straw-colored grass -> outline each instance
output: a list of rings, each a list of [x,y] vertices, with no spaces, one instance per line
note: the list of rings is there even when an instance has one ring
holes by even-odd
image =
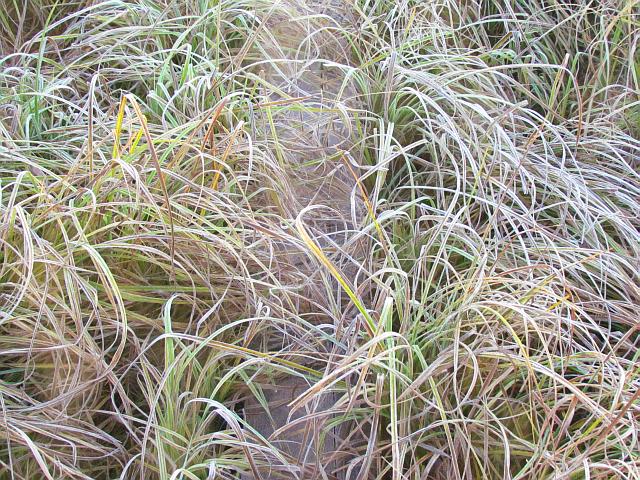
[[[551,2],[360,0],[345,2],[353,15],[336,21],[296,0],[1,0],[0,17],[0,479],[232,479],[237,478],[358,479],[640,479],[640,54],[640,3],[630,0]],[[323,422],[316,444],[342,423],[343,439],[319,464],[306,465],[256,430],[242,413],[247,402],[264,403],[264,387],[288,376],[303,378],[310,386],[290,407],[301,410],[329,391],[338,399],[329,411],[311,413]],[[295,135],[283,140],[276,134],[293,112],[337,112],[350,126],[351,142],[298,166]],[[318,98],[271,81],[263,72],[295,61],[330,68],[343,84],[343,99]],[[320,201],[300,197],[301,180],[320,171],[319,162],[329,162],[353,179],[349,208],[330,205],[332,182]],[[290,22],[308,37],[299,52],[288,52],[289,40],[273,30],[273,19]],[[345,58],[320,44],[329,33],[351,48]]]

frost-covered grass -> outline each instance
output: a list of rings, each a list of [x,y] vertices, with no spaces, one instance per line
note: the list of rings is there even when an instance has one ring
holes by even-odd
[[[640,3],[626,0],[554,2],[516,0],[509,2],[374,0],[350,2],[354,22],[337,23],[294,2],[262,0],[1,0],[0,19],[0,479],[233,479],[243,472],[256,478],[346,479],[640,479],[640,174]],[[281,152],[297,147],[278,138],[278,118],[302,110],[338,110],[352,125],[351,147],[324,158],[353,174],[351,218],[332,205],[307,205],[296,197],[300,178]],[[290,407],[311,407],[318,396],[331,390],[337,400],[329,412],[318,412],[318,445],[341,423],[344,440],[317,465],[303,465],[255,430],[243,416],[243,405],[264,402],[263,388],[288,376],[304,378],[310,386]],[[263,46],[287,42],[268,19],[287,19],[308,34],[307,49],[296,54],[339,70],[351,98],[332,100],[289,95],[263,74],[288,62]],[[345,61],[318,47],[321,32],[341,37],[351,49]],[[345,231],[333,236],[321,229],[328,220]]]

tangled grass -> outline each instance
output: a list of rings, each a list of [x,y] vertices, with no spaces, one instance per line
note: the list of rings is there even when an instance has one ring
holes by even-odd
[[[359,479],[640,479],[640,221],[640,59],[640,2],[628,0],[554,2],[515,0],[511,2],[354,0],[350,20],[337,21],[309,4],[260,0],[2,0],[0,20],[0,477],[11,479],[231,479],[238,478]],[[264,389],[293,375],[309,386],[290,406],[319,422],[315,443],[321,461],[292,456],[253,426],[242,412],[249,401],[266,406]],[[288,118],[306,112],[335,112],[350,125],[350,142],[300,165],[298,153],[308,146],[296,137],[278,138]],[[302,70],[314,62],[337,73],[343,96],[316,98],[285,76],[277,83],[263,73],[293,64]],[[350,205],[331,205],[334,184],[322,182],[322,201],[301,194],[301,184],[332,175],[330,169],[348,172]],[[304,34],[297,53],[272,23],[273,18],[296,25]],[[350,50],[344,59],[321,44],[327,34],[341,38]],[[321,457],[322,444],[336,428],[343,432],[332,451]],[[335,400],[329,409],[313,410],[314,401],[330,392]]]

